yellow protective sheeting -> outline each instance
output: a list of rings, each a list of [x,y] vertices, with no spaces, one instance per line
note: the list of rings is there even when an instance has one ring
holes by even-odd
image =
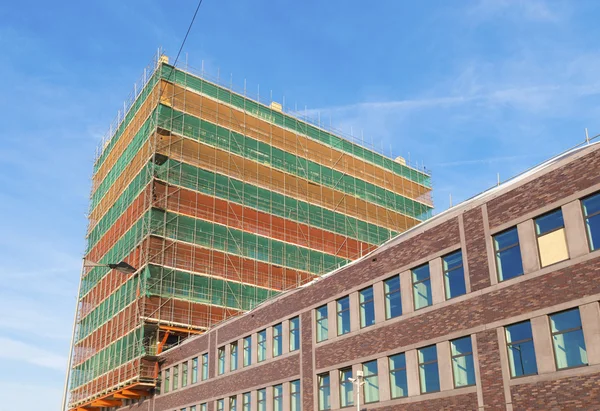
[[[538,240],[539,252],[540,250],[541,266],[543,267],[565,260],[569,258],[568,250],[566,240],[565,229],[563,228],[539,237]]]

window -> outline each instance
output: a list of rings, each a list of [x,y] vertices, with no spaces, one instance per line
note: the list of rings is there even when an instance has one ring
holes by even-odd
[[[319,406],[319,410],[328,410],[331,408],[330,401],[330,378],[329,373],[325,373],[317,376],[318,384]]]
[[[168,370],[165,370],[164,383],[164,393],[168,393],[170,389],[170,369],[166,369]]]
[[[249,392],[242,394],[242,411],[251,411],[251,406],[252,408],[251,401],[251,393]]]
[[[345,407],[352,406],[354,403],[353,382],[349,381],[350,378],[352,378],[352,368],[340,369],[339,374],[340,400],[341,407]]]
[[[182,364],[182,375],[181,386],[183,387],[187,386],[188,380],[188,364],[189,363],[185,362],[183,363]]]
[[[207,403],[204,403],[200,405],[200,411],[207,411]]]
[[[543,267],[565,260],[569,258],[567,247],[562,210],[558,209],[535,219],[535,225],[541,265]]]
[[[203,381],[208,379],[209,375],[209,368],[208,353],[206,353],[202,355],[202,373],[201,377]]]
[[[224,399],[220,399],[218,400],[217,401],[217,408],[216,406],[217,411],[224,411]]]
[[[440,390],[439,374],[437,356],[437,350],[435,344],[418,350],[419,371],[420,377],[421,393],[425,393],[436,392]]]
[[[175,365],[173,368],[173,376],[172,387],[173,391],[177,389],[178,389],[179,375],[179,365]]]
[[[266,411],[267,409],[267,403],[266,390],[264,387],[263,389],[259,389],[257,392],[257,411]]]
[[[282,325],[281,323],[274,326],[273,327],[273,357],[276,357],[281,355],[283,351],[283,344]]]
[[[300,386],[300,382],[299,380],[295,380],[295,381],[290,382],[290,400],[291,402],[290,411],[300,411],[301,409],[301,399]]]
[[[237,396],[231,396],[229,399],[229,411],[237,411]]]
[[[266,338],[267,338],[266,333],[267,335],[266,330],[263,330],[257,333],[258,349],[258,362],[262,362],[262,361],[266,360],[267,349],[266,347],[267,343]]]
[[[234,342],[230,344],[230,370],[233,371],[237,370],[238,362],[238,342]]]
[[[363,387],[364,391],[364,400],[365,404],[379,401],[379,395],[378,372],[377,361],[373,360],[362,364],[363,373],[364,377],[364,383]]]
[[[466,293],[466,288],[463,264],[462,251],[460,250],[442,258],[444,275],[445,293],[446,299],[450,299],[462,295]]]
[[[219,375],[224,374],[225,370],[225,346],[218,348],[218,373]]]
[[[399,398],[408,396],[408,388],[405,353],[401,353],[389,357],[389,368],[390,376],[391,396],[393,398]]]
[[[316,341],[319,342],[324,341],[328,339],[328,321],[327,304],[316,309]]]
[[[198,408],[194,405],[193,405],[191,406],[190,407],[190,411],[196,411],[197,409]]]
[[[472,349],[472,343],[470,335],[465,337],[456,339],[451,341],[451,356],[453,369],[454,383],[455,388],[475,385],[475,374]]]
[[[198,357],[196,357],[192,359],[192,372],[191,379],[192,377],[191,383],[193,384],[197,383],[198,379]]]
[[[523,274],[523,269],[517,228],[514,227],[503,232],[494,235],[493,240],[499,281],[504,281],[519,276]]]
[[[284,385],[281,384],[273,386],[273,411],[283,411],[283,386]]]
[[[251,365],[252,342],[252,340],[251,336],[248,336],[243,339],[243,363],[244,367]]]
[[[431,288],[429,264],[425,264],[412,270],[412,278],[414,298],[415,309],[419,309],[428,306],[432,304],[432,295]]]
[[[582,366],[588,364],[586,348],[580,317],[579,308],[569,310],[550,315],[550,323],[557,369],[561,369]]]
[[[350,306],[349,297],[347,296],[342,298],[341,298],[336,301],[337,319],[337,334],[342,335],[350,332]]]
[[[385,305],[386,315],[386,319],[394,318],[400,316],[402,313],[401,295],[400,288],[400,276],[397,275],[393,277],[384,281]]]
[[[364,289],[359,292],[360,321],[361,328],[367,327],[374,324],[375,322],[374,300],[373,293],[373,287],[369,287]]]
[[[290,344],[289,349],[290,352],[300,349],[300,324],[299,317],[295,317],[289,320],[290,339],[289,340]]]
[[[530,321],[526,321],[505,327],[505,332],[506,336],[509,362],[511,373],[511,377],[519,377],[528,375],[537,374],[537,366]]]
[[[600,193],[598,193],[581,200],[589,244],[591,252],[600,248]]]

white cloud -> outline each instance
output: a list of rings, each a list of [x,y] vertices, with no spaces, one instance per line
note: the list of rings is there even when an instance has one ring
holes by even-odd
[[[66,368],[67,357],[54,354],[54,353],[30,344],[19,341],[13,339],[0,336],[0,347],[3,347],[0,351],[0,358],[17,362],[22,362],[64,372]]]
[[[58,379],[46,385],[36,384],[32,384],[25,381],[13,382],[5,378],[0,380],[0,397],[2,400],[0,403],[0,411],[12,411],[16,410],[23,411],[54,410],[60,409],[60,400],[63,392],[62,387],[62,381]]]
[[[468,12],[471,18],[477,18],[481,20],[496,18],[500,15],[510,17],[526,20],[545,22],[556,22],[561,20],[561,11],[565,11],[559,9],[560,4],[556,1],[551,4],[542,0],[479,0]]]

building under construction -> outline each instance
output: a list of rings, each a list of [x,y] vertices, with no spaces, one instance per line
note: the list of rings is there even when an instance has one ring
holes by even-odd
[[[430,175],[398,158],[394,160],[284,109],[276,102],[263,103],[208,79],[204,74],[171,66],[165,56],[159,56],[148,69],[99,151],[94,166],[86,253],[80,288],[70,376],[70,408],[87,410],[121,405],[121,399],[134,398],[154,388],[158,372],[157,353],[191,335],[201,333],[226,318],[248,310],[283,290],[294,288],[365,254],[386,240],[428,218],[432,211]],[[133,267],[126,271],[107,267],[123,261]]]

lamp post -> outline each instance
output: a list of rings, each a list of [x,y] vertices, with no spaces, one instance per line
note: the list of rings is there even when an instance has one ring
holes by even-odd
[[[356,387],[356,399],[357,411],[360,411],[360,395],[361,387],[365,384],[363,371],[362,370],[358,370],[356,374],[356,378],[349,378],[348,381],[352,382]]]
[[[79,296],[81,289],[81,281],[79,281],[79,287],[77,292],[76,301],[75,314],[72,330],[72,334],[70,346],[70,350],[68,358],[68,362],[65,379],[61,411],[65,411],[67,404],[68,386],[72,361],[73,350],[76,326],[77,316],[77,311],[79,304]],[[134,274],[138,269],[123,261],[115,264],[100,264],[84,259],[83,263],[83,267],[107,267],[118,271],[123,274]]]

